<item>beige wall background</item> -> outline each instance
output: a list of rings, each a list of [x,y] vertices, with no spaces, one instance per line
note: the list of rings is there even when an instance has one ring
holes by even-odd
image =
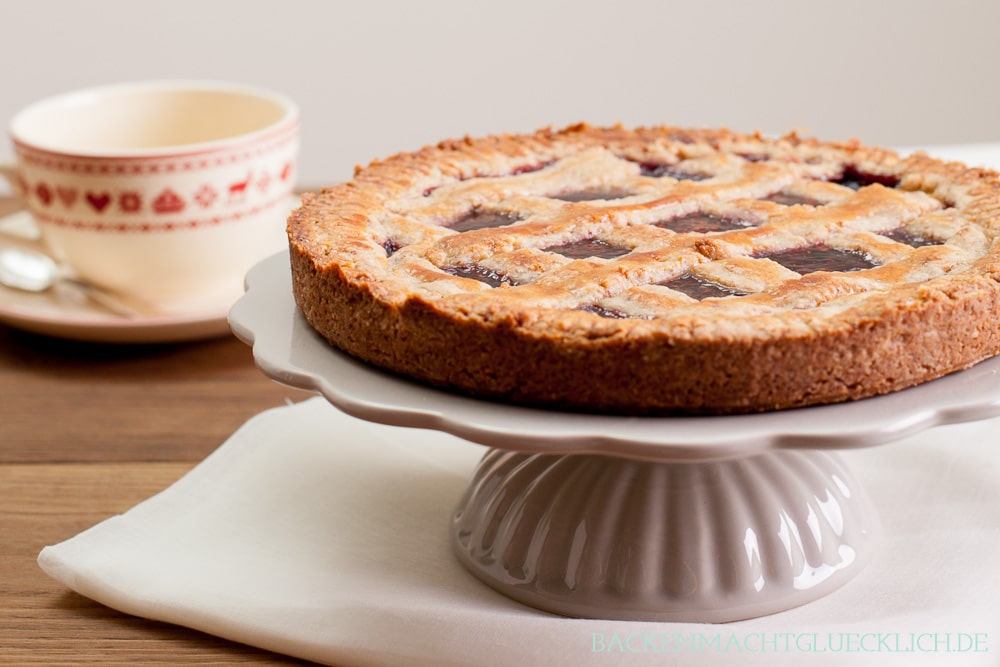
[[[0,115],[4,123],[22,106],[51,94],[96,84],[158,78],[202,78],[240,81],[281,90],[300,103],[303,120],[302,184],[314,185],[348,179],[355,164],[450,137],[520,131],[573,122],[713,126],[778,133],[797,127],[829,140],[857,137],[866,142],[898,146],[1000,141],[1000,3],[995,0],[840,0],[833,2],[782,0],[717,0],[676,2],[644,0],[363,1],[257,0],[0,0],[0,62],[4,63]],[[12,153],[4,144],[0,158]]]

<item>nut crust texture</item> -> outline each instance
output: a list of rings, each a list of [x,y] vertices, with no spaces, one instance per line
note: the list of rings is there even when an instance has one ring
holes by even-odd
[[[305,197],[288,222],[294,297],[307,322],[336,348],[402,376],[492,400],[567,410],[622,414],[724,414],[758,412],[860,399],[910,387],[975,364],[1000,352],[1000,177],[991,171],[844,142],[824,142],[792,135],[774,139],[719,130],[597,128],[580,125],[558,130],[450,141],[357,168],[354,179]],[[789,254],[819,248],[866,261],[861,270],[794,270],[781,263]],[[701,230],[676,225],[687,220],[725,221],[725,228]],[[710,295],[685,293],[684,282],[710,286]],[[599,248],[596,254],[561,254],[569,247]],[[465,222],[482,218],[487,226],[463,228]]]

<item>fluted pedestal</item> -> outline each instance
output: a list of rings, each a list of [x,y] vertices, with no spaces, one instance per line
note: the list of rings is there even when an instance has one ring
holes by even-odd
[[[732,460],[698,463],[653,463],[604,456],[525,454],[492,449],[485,455],[453,518],[453,544],[462,563],[479,578],[503,594],[533,607],[567,616],[627,620],[727,622],[783,611],[821,597],[854,577],[870,557],[878,531],[877,516],[868,499],[837,456],[819,451],[782,451]]]

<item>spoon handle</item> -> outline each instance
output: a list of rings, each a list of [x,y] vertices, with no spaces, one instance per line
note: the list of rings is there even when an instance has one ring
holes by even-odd
[[[114,294],[92,285],[69,278],[63,278],[53,285],[53,290],[58,298],[73,300],[86,300],[117,316],[129,319],[145,318],[161,314],[154,307],[123,295]]]
[[[0,235],[5,246],[11,246],[26,250],[48,254],[49,251],[41,239],[38,229],[29,213],[23,209],[0,217]]]

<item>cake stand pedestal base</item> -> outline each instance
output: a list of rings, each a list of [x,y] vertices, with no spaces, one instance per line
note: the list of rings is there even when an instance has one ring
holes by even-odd
[[[877,516],[862,488],[830,449],[872,446],[900,439],[932,427],[1000,416],[1000,356],[935,381],[875,398],[811,408],[722,417],[628,417],[547,411],[476,399],[403,380],[332,349],[305,320],[295,305],[287,252],[262,261],[247,276],[248,293],[229,312],[234,334],[252,345],[255,360],[264,373],[281,383],[321,393],[337,408],[357,418],[395,426],[432,429],[490,447],[454,517],[453,540],[459,558],[474,575],[513,599],[559,614],[590,618],[707,622],[735,621],[785,610],[826,595],[855,576],[872,556],[878,531]]]
[[[452,519],[453,545],[464,567],[499,592],[534,608],[572,617],[653,621],[728,622],[776,613],[822,597],[855,577],[872,555],[879,530],[877,515],[866,494],[836,455],[818,450],[785,450],[729,460],[689,463],[649,462],[599,455],[520,454],[492,448],[484,456]]]

